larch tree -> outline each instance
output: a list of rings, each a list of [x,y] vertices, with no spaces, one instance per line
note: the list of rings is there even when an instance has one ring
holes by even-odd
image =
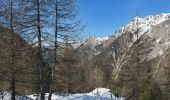
[[[22,33],[24,29],[22,21],[25,19],[23,17],[25,16],[24,9],[20,9],[26,6],[22,4],[25,2],[18,0],[2,0],[0,4],[1,4],[0,16],[1,22],[0,20],[1,28],[1,40],[2,38],[1,44],[0,46],[4,49],[0,51],[4,54],[1,54],[0,56],[5,59],[3,60],[1,60],[0,66],[3,70],[0,73],[0,74],[9,73],[4,77],[3,78],[3,82],[11,84],[9,85],[10,89],[12,92],[11,99],[14,100],[15,98],[16,93],[20,93],[21,95],[23,91],[24,94],[26,91],[20,89],[23,89],[23,87],[28,86],[28,81],[30,78],[28,79],[24,78],[33,73],[33,66],[37,65],[36,64],[35,59],[34,50],[31,45],[29,45],[26,41],[21,38]]]
[[[79,21],[76,21],[76,14],[77,12],[75,8],[76,8],[76,4],[75,6],[76,0],[54,0],[53,3],[53,12],[55,16],[54,17],[54,21],[55,21],[53,25],[54,25],[54,38],[55,36],[54,43],[54,62],[51,75],[52,76],[51,81],[49,100],[51,99],[51,93],[54,92],[54,88],[57,88],[58,91],[60,86],[59,83],[64,80],[66,80],[65,81],[69,79],[68,74],[69,72],[67,68],[64,68],[64,66],[66,67],[70,66],[71,62],[71,61],[75,60],[73,53],[74,51],[72,46],[77,40],[82,27],[80,27],[80,25]],[[55,82],[58,85],[54,85]],[[68,93],[68,87],[66,90],[67,90]],[[65,82],[68,83],[68,82],[69,81]],[[66,73],[61,73],[64,72]],[[69,73],[72,74],[74,73]],[[64,84],[66,83],[61,83]],[[71,53],[72,55],[70,55]],[[71,56],[72,58],[70,58]],[[69,62],[70,64],[68,64]],[[62,88],[64,88],[63,86]]]
[[[16,20],[15,19],[17,16],[17,12],[18,8],[14,2],[13,0],[7,0],[5,1],[1,1],[1,6],[2,8],[0,12],[1,14],[0,13],[1,17],[1,24],[3,24],[3,26],[9,29],[10,44],[9,47],[10,50],[9,53],[10,51],[9,56],[9,64],[10,62],[9,66],[11,67],[9,67],[10,71],[9,69],[10,73],[9,71],[10,75],[10,88],[12,92],[11,99],[14,100],[15,100],[16,90],[16,71],[15,73],[16,69],[15,71],[16,67],[16,63],[15,58],[16,58],[15,53],[16,55],[16,49],[17,45],[14,39],[15,39],[14,33],[16,24]]]
[[[50,70],[50,68],[48,72],[47,69],[48,69],[45,62],[44,63],[43,54],[43,45],[44,47],[47,43],[46,42],[48,38],[50,31],[48,28],[50,27],[49,22],[51,21],[50,12],[51,8],[50,7],[50,1],[46,0],[31,0],[27,1],[22,1],[22,5],[25,5],[21,8],[24,10],[24,16],[21,18],[25,19],[21,21],[21,24],[23,29],[22,33],[22,37],[26,39],[30,44],[33,44],[36,49],[36,53],[38,62],[37,70],[38,74],[38,78],[39,82],[38,83],[40,95],[40,99],[43,100],[45,99],[45,92],[48,92],[48,81],[47,83],[49,76],[48,78],[48,73]]]
[[[147,73],[148,65],[149,65],[147,61],[148,59],[148,54],[152,51],[153,43],[153,39],[152,39],[148,36],[145,34],[141,35],[143,36],[138,37],[136,41],[133,44],[130,49],[128,53],[129,59],[126,59],[126,63],[122,66],[124,67],[122,73],[120,74],[124,77],[123,79],[123,83],[124,87],[128,89],[129,91],[129,97],[132,99],[137,100],[139,97],[140,92],[140,88],[141,82],[144,80],[142,79]],[[140,30],[136,29],[138,30],[135,32],[137,35]]]
[[[127,32],[121,36],[126,38],[118,41],[119,37],[116,41],[113,48],[113,62],[112,66],[114,67],[113,70],[113,74],[112,76],[114,84],[116,85],[115,88],[117,87],[120,94],[127,95],[127,98],[131,98],[133,100],[138,100],[140,89],[140,85],[142,81],[142,79],[141,79],[143,75],[146,75],[147,70],[148,69],[144,67],[147,67],[148,63],[146,63],[148,59],[147,57],[150,52],[152,51],[153,43],[153,39],[152,39],[146,34],[147,32],[142,35],[138,35],[141,31],[139,27],[138,26],[139,23],[137,19],[136,24],[137,25],[136,30],[133,31],[135,32]],[[136,39],[134,43],[133,40],[133,39]],[[145,70],[142,69],[147,69]],[[118,88],[119,87],[121,88]]]

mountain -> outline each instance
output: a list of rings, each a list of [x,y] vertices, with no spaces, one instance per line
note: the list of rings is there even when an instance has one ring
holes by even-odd
[[[137,87],[136,82],[139,76],[140,85],[144,84],[145,80],[147,80],[151,78],[154,85],[159,88],[165,100],[170,97],[170,87],[169,89],[170,81],[170,71],[167,69],[170,69],[169,63],[170,47],[170,13],[161,13],[163,14],[152,15],[144,17],[145,18],[136,17],[130,22],[113,33],[113,35],[106,38],[98,38],[93,36],[86,40],[80,43],[76,48],[79,53],[81,57],[82,66],[86,69],[85,76],[88,77],[86,87],[90,89],[98,86],[109,87],[112,83],[113,91],[118,92],[124,96],[128,97],[133,92],[134,87],[138,88]],[[139,36],[137,41],[137,32]]]
[[[58,53],[58,59],[63,59],[65,54],[66,59],[73,59],[77,62],[73,64],[66,63],[68,64],[66,66],[62,63],[58,65],[57,64],[59,72],[56,73],[60,74],[60,71],[68,74],[61,74],[60,81],[58,84],[59,88],[58,90],[65,91],[68,89],[68,91],[73,93],[78,91],[85,92],[93,90],[94,88],[103,87],[112,89],[114,94],[120,94],[124,97],[130,98],[131,100],[135,100],[135,98],[137,91],[141,91],[139,95],[140,95],[141,100],[167,100],[170,96],[170,61],[169,63],[170,55],[170,13],[163,13],[161,14],[147,16],[143,18],[135,17],[131,22],[115,31],[112,36],[104,37],[99,37],[91,36],[85,40],[80,42],[73,45],[69,44],[70,51],[64,51],[62,46]],[[46,52],[44,49],[44,56],[47,62],[51,61],[53,53],[50,55],[49,53],[51,49],[46,48]],[[144,95],[151,95],[147,97],[154,97],[152,98],[144,98],[143,99]],[[68,82],[65,82],[65,78]],[[59,86],[62,85],[67,85],[65,86]]]

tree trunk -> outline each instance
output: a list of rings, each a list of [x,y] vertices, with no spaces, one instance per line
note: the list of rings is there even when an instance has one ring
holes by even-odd
[[[14,1],[10,0],[10,27],[11,41],[11,47],[10,45],[11,51],[11,74],[12,72],[11,76],[12,74],[11,79],[11,89],[12,93],[11,96],[11,100],[15,100],[16,91],[15,90],[15,70],[14,59],[15,59],[14,55],[15,57],[14,52],[14,39],[13,24],[13,2]]]
[[[15,100],[16,91],[15,88],[15,75],[13,74],[11,82],[11,89],[12,93],[11,94],[11,100]]]
[[[40,0],[37,0],[37,24],[38,38],[38,58],[39,62],[38,67],[39,65],[38,69],[39,67],[39,80],[40,84],[39,82],[40,88],[40,98],[41,100],[45,100],[45,96],[44,96],[45,94],[43,86],[44,83],[43,82],[42,74],[43,76],[42,70],[43,66],[42,62],[43,64],[42,51],[42,42],[41,38],[42,38],[41,28],[40,24],[41,26],[40,19]]]
[[[57,14],[58,16],[58,12],[57,9],[58,11],[57,4],[57,0],[56,0],[55,9],[56,13],[55,11],[56,18],[55,16],[55,36],[54,47],[55,45],[54,50],[54,65],[51,72],[51,81],[49,95],[48,100],[51,100],[52,96],[53,89],[53,85],[54,73],[55,68],[57,64],[57,45],[58,31],[58,27],[57,29],[58,25],[58,19]]]

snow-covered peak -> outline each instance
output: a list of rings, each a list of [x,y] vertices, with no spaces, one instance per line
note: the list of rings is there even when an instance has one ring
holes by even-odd
[[[152,26],[160,24],[160,23],[170,19],[170,13],[161,13],[163,14],[151,15],[147,16],[143,18],[137,17],[137,16],[130,22],[125,26],[120,28],[119,30],[114,33],[117,38],[119,36],[126,32],[133,32],[137,30],[138,27],[139,31],[139,35],[142,35],[144,33],[149,31],[149,30]]]
[[[95,39],[98,41],[104,41],[108,40],[108,37],[99,37]]]
[[[91,41],[101,41],[99,42],[103,41],[108,40],[108,37],[101,37],[91,36],[86,40]]]
[[[108,37],[101,37],[91,36],[87,39],[86,40],[84,43],[85,45],[89,44],[90,45],[96,46],[101,44],[107,40],[108,40]]]
[[[75,48],[79,48],[78,47],[83,44],[85,45],[89,45],[93,47],[94,47],[103,43],[109,39],[109,37],[101,37],[91,36],[86,39],[87,40],[77,42],[73,44],[74,49]]]

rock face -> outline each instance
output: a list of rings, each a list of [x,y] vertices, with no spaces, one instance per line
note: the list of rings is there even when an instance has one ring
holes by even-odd
[[[147,76],[151,74],[153,79],[159,86],[162,92],[165,99],[170,97],[170,71],[167,69],[170,69],[169,57],[170,53],[169,48],[170,50],[170,14],[162,13],[163,14],[147,16],[144,18],[135,17],[131,22],[114,33],[114,35],[102,40],[103,41],[96,42],[98,38],[93,38],[81,43],[76,49],[79,51],[81,51],[80,54],[83,58],[82,61],[82,65],[87,69],[90,74],[89,76],[94,76],[89,78],[89,84],[91,84],[90,80],[97,76],[94,75],[96,68],[100,69],[100,73],[98,74],[100,78],[97,83],[99,86],[109,87],[110,84],[121,87],[122,91],[120,92],[124,95],[128,95],[133,92],[133,87],[137,85],[136,80],[141,80],[138,82],[142,83],[143,80],[147,78]],[[138,31],[139,39],[137,42],[137,32]],[[93,85],[89,85],[92,87],[96,87],[93,81]],[[124,92],[123,90],[128,90],[128,92]]]

